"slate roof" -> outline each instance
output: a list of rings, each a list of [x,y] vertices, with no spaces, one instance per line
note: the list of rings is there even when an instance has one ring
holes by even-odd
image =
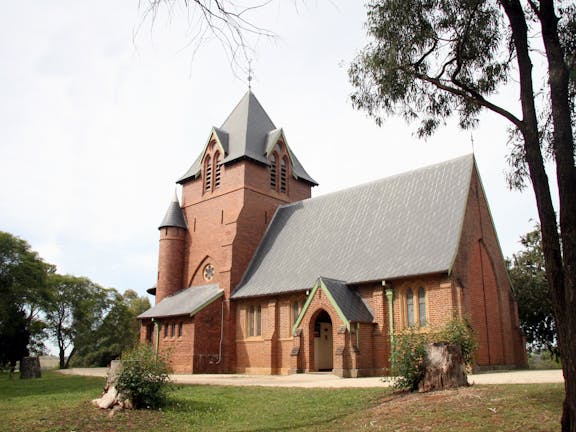
[[[182,228],[187,229],[187,225],[185,220],[184,215],[179,203],[178,198],[175,191],[174,197],[170,204],[164,217],[159,227],[159,228],[172,227],[178,227]]]
[[[324,277],[320,277],[320,281],[323,282],[325,287],[329,291],[337,306],[349,322],[373,322],[373,314],[369,307],[355,290],[349,289],[345,281],[336,280]]]
[[[220,128],[213,127],[212,131],[217,137],[225,151],[224,164],[243,158],[247,158],[268,165],[267,151],[270,149],[270,145],[274,145],[283,132],[276,127],[251,90],[249,90],[224,122]],[[307,172],[286,143],[292,163],[292,173],[295,177],[317,185]],[[176,183],[182,183],[199,175],[201,168],[201,162],[208,142],[204,149],[190,168]],[[272,144],[270,141],[276,139]]]
[[[447,271],[451,270],[458,248],[472,173],[475,163],[472,154],[452,160],[337,192],[279,207],[240,283],[232,297],[239,298],[297,291],[311,288],[319,275],[327,275],[350,284]]]
[[[160,302],[137,317],[138,319],[177,316],[195,314],[224,294],[224,291],[220,288],[218,284],[210,284],[206,285],[190,287],[165,298]]]

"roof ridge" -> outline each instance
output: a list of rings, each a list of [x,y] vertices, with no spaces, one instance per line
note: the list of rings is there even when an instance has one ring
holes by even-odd
[[[475,160],[473,153],[468,153],[468,154],[444,161],[421,167],[383,177],[365,182],[360,184],[347,187],[343,189],[328,192],[324,194],[291,203],[289,203],[279,206],[278,209],[285,208],[307,202],[318,201],[332,196],[359,189],[364,188],[370,185],[377,184],[397,178],[407,176],[418,172],[422,172],[431,169],[439,167],[437,166],[446,165],[461,160],[469,158],[473,161]]]

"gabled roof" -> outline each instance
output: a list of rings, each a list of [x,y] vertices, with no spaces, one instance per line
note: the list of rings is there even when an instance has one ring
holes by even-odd
[[[243,158],[247,158],[268,165],[267,151],[270,144],[270,139],[275,136],[279,138],[281,130],[276,127],[251,90],[249,90],[227,118],[220,128],[212,128],[217,137],[225,150],[224,164]],[[302,179],[315,185],[317,184],[308,174],[291,150],[289,150],[293,165],[292,174],[297,178]],[[182,183],[199,175],[201,167],[201,161],[208,144],[207,142],[202,152],[194,163],[188,170],[177,182]]]
[[[350,322],[372,322],[374,317],[372,312],[369,307],[355,290],[349,288],[344,281],[337,280],[324,277],[320,277],[316,282],[294,326],[294,330],[298,327],[316,293],[319,289],[323,290],[345,325],[350,331]]]
[[[350,284],[440,272],[450,271],[457,252],[472,174],[475,164],[472,154],[452,160],[337,192],[279,207],[240,283],[232,297],[241,298],[310,289],[319,275],[326,274]]]
[[[218,284],[210,284],[208,285],[196,286],[187,288],[176,293],[171,296],[165,298],[160,302],[137,317],[138,319],[168,317],[172,316],[193,315],[200,311],[224,294],[224,291],[220,288]]]
[[[187,225],[185,220],[184,215],[180,206],[178,198],[175,191],[174,196],[160,225],[159,229],[167,227],[179,227],[187,230]]]

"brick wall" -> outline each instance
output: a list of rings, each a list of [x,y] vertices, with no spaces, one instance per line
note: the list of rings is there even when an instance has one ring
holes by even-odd
[[[474,170],[471,183],[458,255],[454,263],[453,274],[457,286],[456,294],[461,293],[462,315],[470,318],[480,346],[475,358],[479,367],[513,366],[526,367],[526,353],[521,334],[515,304],[501,251],[485,195],[476,170]]]

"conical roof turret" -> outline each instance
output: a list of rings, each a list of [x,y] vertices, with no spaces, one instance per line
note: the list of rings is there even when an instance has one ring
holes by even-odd
[[[177,227],[187,229],[187,226],[176,192],[174,192],[174,196],[159,227],[159,229],[167,227]]]

